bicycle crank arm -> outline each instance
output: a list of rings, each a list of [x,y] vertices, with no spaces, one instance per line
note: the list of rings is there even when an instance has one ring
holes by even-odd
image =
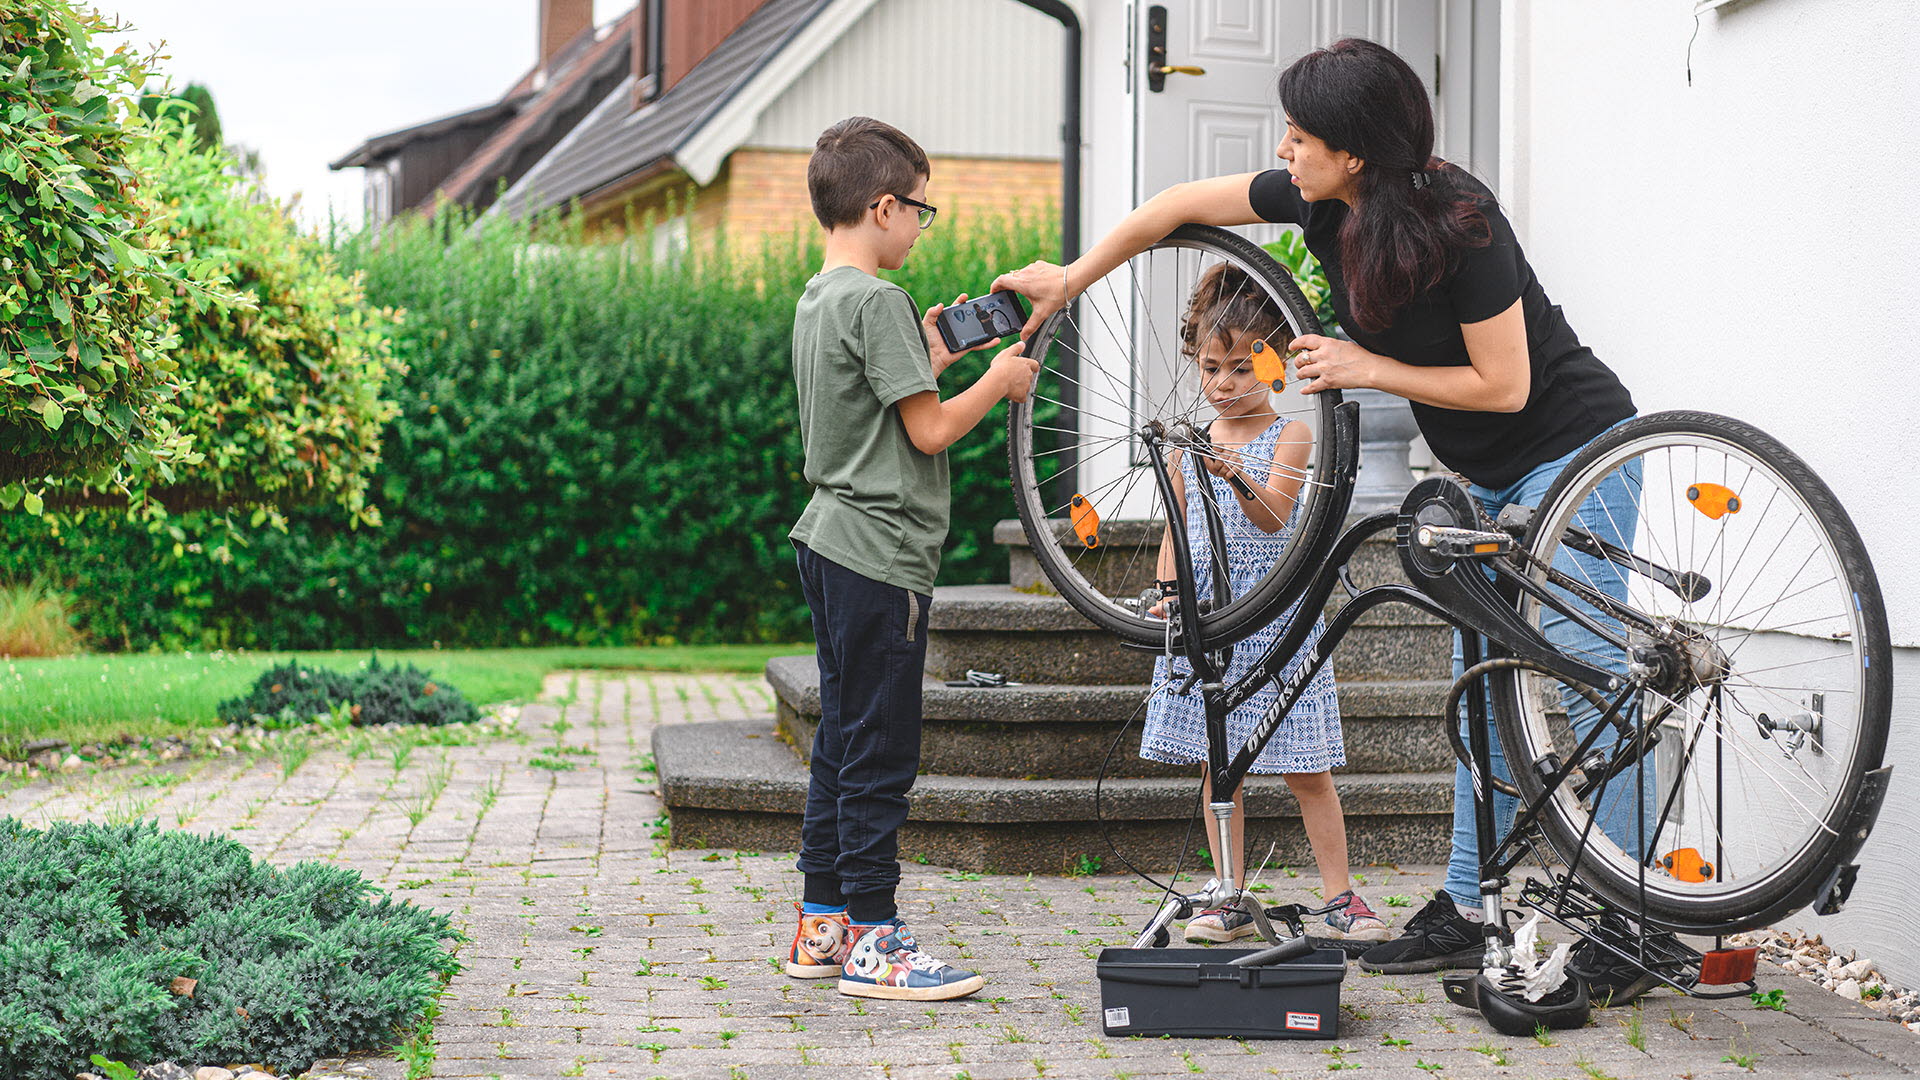
[[[1565,546],[1581,553],[1626,567],[1643,575],[1667,588],[1684,601],[1692,602],[1702,599],[1712,591],[1712,583],[1702,575],[1691,571],[1676,573],[1632,553],[1594,534],[1576,522],[1565,527],[1562,539]],[[1531,530],[1536,508],[1511,503],[1501,511],[1496,524],[1497,529],[1515,537],[1523,536]]]
[[[1418,542],[1421,533],[1431,530],[1436,536],[1484,531],[1474,528],[1483,518],[1467,489],[1451,477],[1438,476],[1425,479],[1411,489],[1403,502],[1394,537],[1403,569],[1412,585],[1439,603],[1450,622],[1479,634],[1510,654],[1541,664],[1549,671],[1603,691],[1618,688],[1620,676],[1562,652],[1519,618],[1510,600],[1500,595],[1478,565],[1463,566],[1460,559]]]
[[[1569,525],[1564,532],[1565,546],[1593,557],[1601,558],[1633,570],[1664,586],[1685,602],[1693,602],[1703,599],[1712,591],[1712,584],[1704,575],[1691,571],[1676,573],[1621,548],[1578,525]]]

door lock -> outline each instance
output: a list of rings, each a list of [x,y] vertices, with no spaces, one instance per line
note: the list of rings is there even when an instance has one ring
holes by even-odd
[[[1147,9],[1148,24],[1146,66],[1147,81],[1149,90],[1156,93],[1162,92],[1167,74],[1178,74],[1198,76],[1207,74],[1204,68],[1191,65],[1173,65],[1168,63],[1166,31],[1168,20],[1167,8],[1163,5],[1153,5]]]

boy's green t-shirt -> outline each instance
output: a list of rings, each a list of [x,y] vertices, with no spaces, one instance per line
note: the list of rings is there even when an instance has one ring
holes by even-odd
[[[812,277],[797,305],[792,349],[807,478],[814,488],[811,500],[789,535],[822,556],[866,577],[924,594],[932,591],[949,525],[950,493],[947,454],[926,455],[914,447],[894,405],[911,394],[938,390],[916,308],[905,290],[852,267],[835,267]]]

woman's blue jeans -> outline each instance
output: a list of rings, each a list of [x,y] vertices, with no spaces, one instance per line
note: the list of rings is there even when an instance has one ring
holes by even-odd
[[[1638,459],[1611,473],[1579,509],[1578,522],[1599,537],[1631,551],[1637,520],[1637,503],[1633,493],[1640,483]],[[1472,784],[1466,766],[1456,763],[1452,847],[1444,889],[1458,903],[1479,908],[1481,878]],[[1636,799],[1638,766],[1623,771],[1610,781],[1595,814],[1599,828],[1625,850],[1634,850],[1630,841],[1640,812],[1653,820],[1654,784],[1649,776],[1642,799]],[[1588,662],[1624,674],[1624,658],[1617,649],[1558,612],[1542,606],[1541,628],[1549,641]],[[1577,451],[1541,464],[1507,488],[1495,490],[1472,483],[1469,490],[1492,518],[1510,503],[1539,508],[1543,496]],[[1625,572],[1615,564],[1561,547],[1555,559],[1555,567],[1617,599],[1626,599]],[[1574,730],[1583,737],[1600,718],[1601,712],[1579,695],[1563,689],[1563,700]],[[1509,795],[1495,794],[1496,837],[1505,835],[1513,820],[1518,802]],[[1489,734],[1492,771],[1503,781],[1511,776],[1497,735]],[[1460,637],[1455,633],[1453,667],[1456,677],[1464,670]],[[1606,625],[1615,622],[1582,605],[1583,612]],[[1604,750],[1617,740],[1602,734],[1595,747]],[[1464,701],[1458,722],[1464,737],[1468,727]]]

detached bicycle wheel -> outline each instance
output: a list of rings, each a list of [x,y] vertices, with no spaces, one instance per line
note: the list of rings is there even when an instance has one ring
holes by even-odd
[[[1015,504],[1037,564],[1059,594],[1096,625],[1136,645],[1159,645],[1167,639],[1168,621],[1144,613],[1139,597],[1152,580],[1166,516],[1142,432],[1204,433],[1216,414],[1202,387],[1195,351],[1236,323],[1255,323],[1258,331],[1236,336],[1236,350],[1265,382],[1259,389],[1280,419],[1304,421],[1313,433],[1305,465],[1283,464],[1281,473],[1300,482],[1292,506],[1275,506],[1275,515],[1292,520],[1293,528],[1273,568],[1200,616],[1202,645],[1211,650],[1236,642],[1271,622],[1300,589],[1313,569],[1308,549],[1322,530],[1339,528],[1345,511],[1324,471],[1332,469],[1332,410],[1341,400],[1337,390],[1305,395],[1285,358],[1288,341],[1322,329],[1288,271],[1252,242],[1219,228],[1186,224],[1092,285],[1038,331],[1028,353],[1043,362],[1036,393],[1009,413],[1009,452]],[[1241,455],[1243,467],[1273,469],[1274,461]],[[1218,457],[1205,448],[1186,452]]]
[[[1889,725],[1891,657],[1888,629],[1876,576],[1855,528],[1827,486],[1785,446],[1750,425],[1712,414],[1674,411],[1628,421],[1596,440],[1568,465],[1537,508],[1529,540],[1535,582],[1564,598],[1569,592],[1548,582],[1547,564],[1596,596],[1575,606],[1625,644],[1573,627],[1535,598],[1522,598],[1521,616],[1572,655],[1624,675],[1629,669],[1651,681],[1613,725],[1558,680],[1525,670],[1494,680],[1495,715],[1518,789],[1530,800],[1591,731],[1601,727],[1567,783],[1556,789],[1540,820],[1548,841],[1581,881],[1627,912],[1644,907],[1651,921],[1682,932],[1719,933],[1762,926],[1813,901],[1835,865],[1857,850],[1865,831],[1847,825],[1867,773],[1880,765]]]

